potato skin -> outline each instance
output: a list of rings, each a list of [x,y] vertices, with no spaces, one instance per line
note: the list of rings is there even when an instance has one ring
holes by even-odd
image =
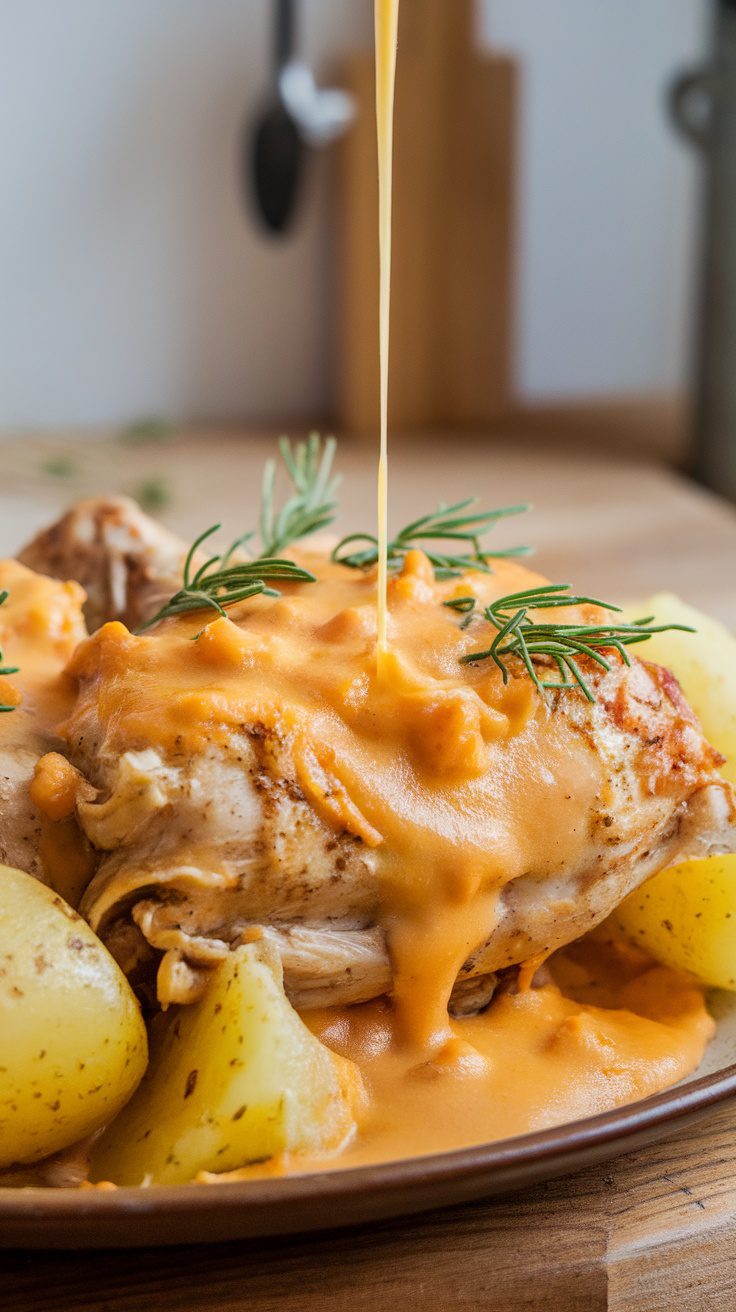
[[[60,896],[24,872],[0,865],[0,1167],[35,1162],[78,1141],[110,1121],[130,1097],[143,1074],[147,1060],[147,1035],[138,1004],[121,970],[87,924]]]
[[[689,971],[707,985],[736,990],[736,855],[685,862],[655,875],[620,906],[611,918],[628,936],[665,964]],[[736,639],[724,626],[670,594],[659,594],[637,609],[637,613],[655,614],[659,622],[681,623],[697,629],[695,634],[672,632],[657,635],[640,649],[641,656],[671,668],[711,742],[727,759],[722,772],[727,779],[736,784]]]
[[[92,1159],[92,1180],[109,1180],[117,1184],[190,1182],[201,1171],[226,1172],[286,1151],[315,1153],[337,1149],[353,1129],[353,1101],[359,1094],[359,1077],[352,1064],[332,1053],[311,1034],[284,995],[279,957],[259,943],[236,948],[215,970],[206,994],[199,1002],[161,1015],[152,1031],[152,1050],[150,1067],[134,1098],[96,1144]]]

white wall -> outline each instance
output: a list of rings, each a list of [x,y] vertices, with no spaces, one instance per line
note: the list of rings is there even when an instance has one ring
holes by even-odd
[[[690,340],[694,255],[697,236],[697,165],[693,151],[672,133],[665,111],[665,89],[677,69],[700,58],[707,38],[707,0],[481,0],[481,38],[519,56],[523,61],[517,359],[520,390],[532,397],[624,391],[667,390],[683,382]]]
[[[240,126],[265,85],[270,0],[3,0],[0,11],[0,424],[97,424],[154,412],[174,417],[288,417],[322,410],[329,400],[330,209],[325,160],[320,162],[299,233],[286,244],[270,244],[244,219],[234,165]],[[693,220],[693,164],[663,126],[662,85],[674,66],[698,53],[706,0],[482,0],[483,38],[519,52],[525,61],[521,184],[520,377],[528,395],[668,387],[682,374]],[[370,40],[371,0],[303,0],[305,48],[322,68],[347,47]]]
[[[319,410],[326,399],[328,370],[325,310],[329,221],[326,190],[317,176],[296,238],[278,245],[259,235],[243,213],[236,177],[237,144],[243,121],[265,88],[270,50],[271,0],[2,0],[0,21],[0,425],[115,422],[150,412],[179,416],[285,416]],[[353,42],[370,40],[370,9],[365,0],[302,0],[304,50],[322,66]]]

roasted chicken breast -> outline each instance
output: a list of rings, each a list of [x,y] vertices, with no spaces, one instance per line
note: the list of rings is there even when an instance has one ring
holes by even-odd
[[[63,729],[66,756],[88,785],[77,801],[78,821],[101,860],[82,902],[84,912],[130,974],[157,971],[161,1001],[194,998],[211,964],[245,937],[263,933],[280,948],[288,993],[300,1007],[364,1000],[391,990],[399,971],[405,987],[421,988],[423,971],[442,968],[457,1009],[471,1009],[489,998],[495,971],[542,958],[595,925],[648,875],[682,858],[736,849],[736,810],[731,790],[671,674],[633,656],[629,667],[614,654],[609,671],[585,669],[596,700],[589,704],[575,689],[540,694],[520,667],[506,687],[494,666],[460,664],[460,657],[484,644],[484,620],[462,630],[444,601],[468,593],[481,603],[540,581],[515,563],[438,584],[426,556],[413,551],[390,586],[391,652],[380,678],[375,673],[375,578],[303,552],[317,583],[285,586],[281,599],[254,599],[211,623],[206,613],[167,622],[138,638],[120,623],[106,625],[81,646],[69,669],[78,684],[78,700]],[[126,578],[146,577],[140,604],[111,598],[109,554],[77,564],[79,577],[94,585],[95,609],[147,619],[182,553],[168,538],[158,567],[154,533],[136,517],[125,538]],[[44,557],[44,542],[60,543],[53,529],[23,555],[41,569],[66,572],[70,555]],[[99,525],[106,516],[87,507],[82,518]]]

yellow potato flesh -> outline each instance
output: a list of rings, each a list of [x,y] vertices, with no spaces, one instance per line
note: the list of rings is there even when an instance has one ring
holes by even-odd
[[[339,1147],[353,1128],[352,1104],[358,1085],[354,1067],[329,1051],[307,1029],[284,995],[278,958],[256,943],[232,951],[215,972],[202,1001],[162,1016],[153,1034],[150,1068],[134,1098],[97,1144],[92,1163],[92,1179],[125,1184],[186,1182],[202,1171],[224,1172],[286,1151],[316,1153]]]
[[[631,937],[664,964],[688,970],[708,985],[736,990],[736,855],[682,863],[655,876],[627,899],[613,916],[613,920]]]
[[[133,1093],[147,1064],[147,1037],[139,1007],[122,972],[86,923],[56,894],[22,871],[0,866],[0,1167],[36,1161],[72,1144],[110,1121]]]
[[[736,855],[686,862],[657,874],[624,902],[612,918],[628,935],[663,963],[688,970],[706,984],[736,990]],[[659,622],[690,625],[698,631],[694,634],[674,632],[659,634],[638,649],[643,658],[665,665],[675,674],[709,741],[727,758],[722,774],[736,784],[736,638],[722,625],[669,594],[660,594],[636,609],[636,614],[654,614]]]

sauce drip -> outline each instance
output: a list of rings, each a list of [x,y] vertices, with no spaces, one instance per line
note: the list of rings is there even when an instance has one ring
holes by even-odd
[[[483,888],[483,873],[478,864],[457,852],[452,856],[453,869],[427,852],[425,877],[419,880],[413,862],[395,862],[388,878],[384,877],[384,896],[389,915],[386,923],[395,982],[393,1001],[405,1041],[421,1050],[436,1047],[451,1040],[447,1024],[447,1004],[459,969],[493,919],[497,893]],[[393,157],[395,85],[398,35],[399,0],[375,0],[376,93],[379,199],[379,247],[380,449],[378,475],[378,502],[377,657],[379,678],[388,684],[402,681],[388,648],[388,410],[392,244]]]
[[[387,633],[388,458],[388,412],[392,219],[393,171],[393,121],[398,29],[399,0],[375,0],[376,82],[376,107],[378,150],[379,200],[379,249],[380,271],[379,300],[380,402],[380,447],[378,477],[378,570],[377,595],[378,617],[377,645],[379,669],[388,644]]]
[[[611,937],[604,928],[569,946],[550,961],[542,986],[500,993],[486,1012],[451,1022],[453,1040],[443,1051],[418,1062],[396,1037],[395,1018],[388,1003],[380,1001],[357,1008],[327,1011],[306,1016],[311,1028],[328,1046],[357,1063],[370,1094],[354,1139],[333,1162],[345,1167],[451,1150],[534,1131],[595,1114],[647,1097],[689,1075],[697,1066],[715,1029],[700,988],[687,976],[654,963],[640,951]],[[295,1159],[283,1161],[283,1170],[306,1169]]]
[[[551,963],[548,983],[524,991],[500,993],[487,1012],[452,1022],[453,1041],[443,1052],[419,1063],[412,1061],[403,1046],[392,1041],[392,1018],[385,1004],[377,1003],[332,1017],[325,1013],[310,1019],[313,1027],[337,1052],[354,1057],[371,1093],[369,1108],[340,1163],[347,1166],[456,1148],[535,1131],[644,1098],[695,1069],[714,1028],[699,988],[685,976],[661,967],[598,931],[559,954]]]

